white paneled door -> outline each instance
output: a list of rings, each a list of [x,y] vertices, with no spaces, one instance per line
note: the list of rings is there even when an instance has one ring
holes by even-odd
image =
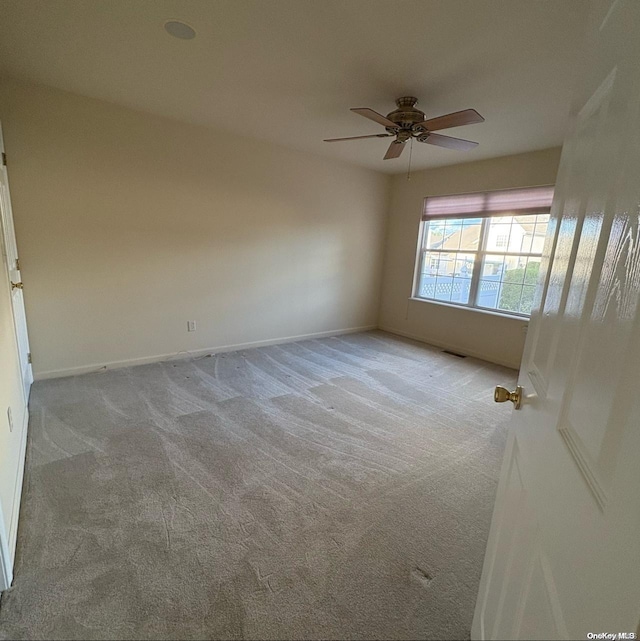
[[[19,260],[15,235],[8,182],[5,151],[1,127],[0,128],[0,150],[2,154],[2,162],[0,166],[0,205],[1,225],[3,237],[3,257],[7,264],[10,281],[14,324],[17,340],[25,403],[28,401],[30,387],[33,381],[33,376],[31,364],[21,277]]]
[[[11,583],[16,542],[27,428],[29,391],[33,380],[32,368],[30,363],[29,348],[20,269],[14,230],[2,133],[0,127],[0,150],[2,154],[0,165],[0,247],[2,255],[0,259],[6,262],[9,281],[3,288],[3,296],[10,291],[12,317],[9,321],[13,327],[5,328],[4,336],[13,334],[16,340],[14,344],[19,367],[15,371],[16,361],[0,362],[5,381],[14,380],[17,374],[20,378],[20,384],[11,391],[3,389],[2,397],[10,402],[9,407],[3,406],[0,411],[5,412],[9,432],[3,432],[0,445],[0,481],[4,489],[9,488],[9,497],[0,508],[0,590],[8,588]]]
[[[477,639],[587,639],[589,634],[612,633],[618,638],[636,638],[640,616],[640,34],[640,1],[617,0],[606,7],[594,3],[590,34],[584,57],[584,77],[579,86],[562,155],[538,292],[519,378],[525,396],[521,410],[513,412],[471,635]]]

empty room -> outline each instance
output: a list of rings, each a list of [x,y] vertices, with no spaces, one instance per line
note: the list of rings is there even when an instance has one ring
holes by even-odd
[[[0,639],[283,639],[636,639],[640,631],[640,393],[640,1],[625,0],[0,0]]]

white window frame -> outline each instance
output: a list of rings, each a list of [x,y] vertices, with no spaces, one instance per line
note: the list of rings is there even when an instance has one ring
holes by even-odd
[[[430,222],[441,222],[449,220],[455,217],[449,217],[436,217],[421,222],[421,229],[419,235],[418,258],[416,265],[413,293],[413,298],[425,301],[471,309],[475,309],[520,318],[530,319],[530,314],[523,313],[497,308],[483,306],[478,303],[478,295],[483,265],[487,256],[522,256],[538,258],[542,257],[541,253],[519,251],[517,252],[487,250],[491,216],[474,216],[481,220],[480,239],[477,250],[463,249],[454,250],[448,249],[430,249],[426,247]],[[448,301],[420,295],[420,286],[425,257],[428,253],[432,254],[439,253],[459,253],[474,254],[476,258],[470,284],[469,303],[463,303],[456,301]],[[531,213],[527,214],[516,214],[520,216],[529,216],[533,218],[538,214]]]

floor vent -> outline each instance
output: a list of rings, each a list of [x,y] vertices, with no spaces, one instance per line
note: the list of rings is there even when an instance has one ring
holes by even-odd
[[[454,356],[460,358],[466,358],[466,355],[458,353],[448,350],[443,350],[443,353]]]

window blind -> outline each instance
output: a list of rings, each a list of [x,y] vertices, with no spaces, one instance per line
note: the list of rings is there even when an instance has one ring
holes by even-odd
[[[549,213],[553,198],[554,186],[543,186],[529,188],[509,189],[498,191],[428,197],[424,199],[424,206],[422,220],[451,217],[456,218],[472,218],[494,216]]]

